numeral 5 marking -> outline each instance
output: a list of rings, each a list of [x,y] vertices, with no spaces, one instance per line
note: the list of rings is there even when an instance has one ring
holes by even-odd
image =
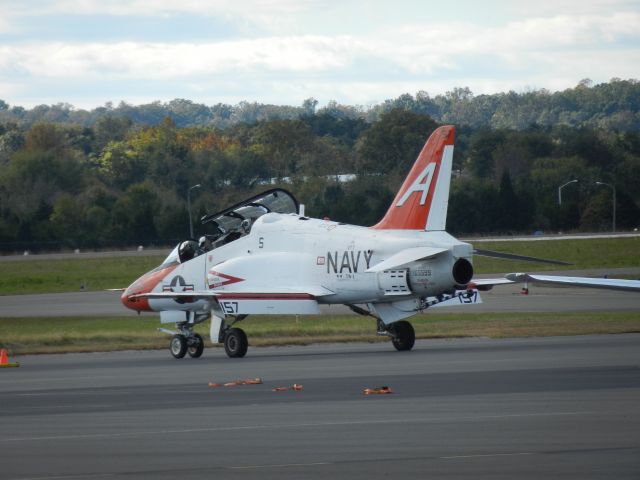
[[[223,301],[219,303],[222,310],[225,314],[237,314],[238,312],[238,302],[236,301]]]

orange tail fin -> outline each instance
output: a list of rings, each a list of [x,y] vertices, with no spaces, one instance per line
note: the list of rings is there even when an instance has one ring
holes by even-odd
[[[455,134],[455,127],[450,125],[440,127],[433,132],[428,139],[389,209],[381,221],[372,228],[381,229],[394,229],[427,230],[445,230]]]

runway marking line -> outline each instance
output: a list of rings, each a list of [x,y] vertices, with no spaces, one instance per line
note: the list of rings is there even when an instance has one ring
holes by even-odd
[[[232,466],[227,467],[225,468],[233,470],[248,469],[276,468],[299,467],[315,466],[328,465],[332,465],[332,462],[315,462],[313,463],[303,463],[281,464],[273,464],[259,465],[237,466]]]
[[[507,453],[485,454],[464,455],[446,456],[438,457],[441,459],[457,459],[480,458],[490,457],[513,456],[534,455],[538,454],[535,452],[519,452],[515,453]]]
[[[332,422],[325,422],[290,424],[264,425],[252,425],[242,426],[163,430],[130,432],[83,434],[59,435],[32,437],[0,438],[0,443],[48,440],[66,440],[132,437],[200,433],[209,432],[255,430],[279,428],[283,429],[290,428],[325,427],[351,425],[377,425],[405,423],[422,423],[447,422],[451,420],[450,418],[435,417],[431,418],[415,418],[404,420],[393,419]],[[600,413],[593,411],[577,411],[575,412],[555,412],[523,414],[489,415],[470,417],[455,417],[456,421],[466,420],[471,421],[507,418],[541,417],[576,415],[590,415]]]

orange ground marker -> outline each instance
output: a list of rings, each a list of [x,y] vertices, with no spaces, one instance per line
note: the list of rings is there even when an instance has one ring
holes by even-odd
[[[303,386],[299,384],[293,384],[292,386],[286,387],[276,387],[271,390],[275,392],[290,391],[301,391],[303,390]]]
[[[9,361],[6,349],[0,349],[0,368],[16,367],[20,367],[18,362],[9,362]]]
[[[211,388],[227,387],[231,387],[239,385],[257,385],[263,383],[262,379],[258,378],[248,379],[238,380],[230,382],[222,383],[209,382],[208,385]]]
[[[390,387],[386,386],[381,386],[383,387],[371,388],[366,388],[362,391],[364,395],[385,394],[391,394],[394,392],[393,391]]]

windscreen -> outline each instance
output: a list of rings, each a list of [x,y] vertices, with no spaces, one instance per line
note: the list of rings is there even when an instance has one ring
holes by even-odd
[[[252,223],[258,218],[267,213],[273,212],[286,214],[289,213],[297,213],[299,204],[293,195],[289,192],[283,189],[272,189],[255,196],[217,213],[206,215],[201,219],[202,224],[212,225],[217,230],[217,234],[221,235],[239,228],[242,221],[248,218]]]

